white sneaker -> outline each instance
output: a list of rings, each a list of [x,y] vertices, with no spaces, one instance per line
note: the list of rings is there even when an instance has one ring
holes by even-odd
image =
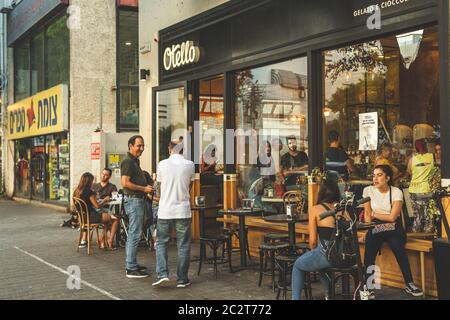
[[[152,284],[152,286],[154,286],[158,287],[163,286],[163,285],[168,283],[170,281],[168,277],[162,277],[164,278],[159,278],[157,281]]]
[[[78,247],[79,248],[86,248],[87,246],[87,242],[85,241],[81,241]]]
[[[423,296],[423,292],[416,286],[415,285],[415,284],[411,282],[412,283],[407,284],[406,288],[405,286],[405,291],[413,296],[418,297]]]

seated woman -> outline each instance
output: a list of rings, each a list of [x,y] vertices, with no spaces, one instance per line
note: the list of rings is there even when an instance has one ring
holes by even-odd
[[[321,185],[318,196],[318,205],[312,207],[309,211],[309,242],[311,251],[309,251],[298,258],[295,263],[292,272],[292,300],[301,300],[301,294],[305,281],[305,272],[314,272],[318,271],[325,291],[325,296],[328,300],[329,292],[330,280],[324,270],[331,267],[325,253],[329,242],[335,229],[335,219],[332,215],[320,221],[320,214],[333,208],[336,204],[340,202],[340,192],[335,179],[328,177]]]
[[[218,200],[219,203],[223,203],[223,175],[216,175],[216,171],[217,159],[216,154],[217,148],[215,144],[210,144],[206,147],[202,156],[200,170],[200,183],[203,185],[213,185],[217,186],[219,191]]]
[[[363,197],[370,197],[371,201],[366,203],[364,208],[365,212],[365,221],[368,223],[377,222],[376,227],[366,233],[364,264],[366,268],[374,266],[376,257],[381,248],[382,244],[386,242],[393,252],[402,272],[406,286],[405,291],[414,296],[420,296],[424,293],[414,285],[407,254],[405,248],[406,238],[406,234],[400,222],[400,217],[403,201],[403,194],[401,190],[392,186],[393,176],[393,171],[389,165],[379,165],[374,168],[373,186],[366,187],[363,192]],[[374,293],[372,289],[370,298],[374,298]]]
[[[113,246],[113,242],[115,234],[119,225],[119,219],[112,219],[109,214],[97,209],[102,209],[102,207],[110,201],[108,197],[99,203],[96,199],[96,193],[92,191],[92,187],[94,180],[94,176],[90,173],[87,172],[82,175],[78,186],[75,190],[73,196],[82,199],[86,203],[89,214],[90,223],[101,223],[105,224],[105,228],[99,240],[102,249],[114,250],[117,249]],[[86,247],[87,243],[86,239],[88,235],[84,232],[80,246],[81,247]],[[110,235],[107,241],[105,241],[106,236],[105,232],[107,229],[111,229]]]

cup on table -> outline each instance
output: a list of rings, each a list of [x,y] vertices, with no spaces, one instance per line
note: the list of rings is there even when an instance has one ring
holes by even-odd
[[[286,215],[288,219],[292,219],[292,215],[294,214],[292,214],[294,210],[294,205],[290,204],[289,204],[287,205],[286,206]]]
[[[195,199],[195,205],[198,207],[204,207],[205,205],[205,196],[196,196]]]
[[[255,200],[253,199],[243,199],[243,209],[252,209],[254,208],[254,204]]]

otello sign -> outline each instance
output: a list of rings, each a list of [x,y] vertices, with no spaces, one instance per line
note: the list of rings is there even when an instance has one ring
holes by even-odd
[[[36,94],[15,104],[8,106],[7,111],[8,118],[7,125],[7,134],[9,139],[17,139],[60,132],[68,129],[68,90],[67,85],[59,85],[48,90]]]
[[[163,64],[166,71],[168,71],[198,62],[200,58],[200,48],[194,45],[193,41],[187,41],[180,44],[176,44],[166,48],[164,51],[163,60]]]

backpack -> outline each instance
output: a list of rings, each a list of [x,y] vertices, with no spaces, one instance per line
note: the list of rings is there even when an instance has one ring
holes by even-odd
[[[332,267],[339,268],[348,268],[354,266],[356,263],[356,256],[353,241],[354,241],[350,221],[340,220],[336,220],[336,228],[334,233],[333,233],[326,249],[326,256],[328,260]]]

